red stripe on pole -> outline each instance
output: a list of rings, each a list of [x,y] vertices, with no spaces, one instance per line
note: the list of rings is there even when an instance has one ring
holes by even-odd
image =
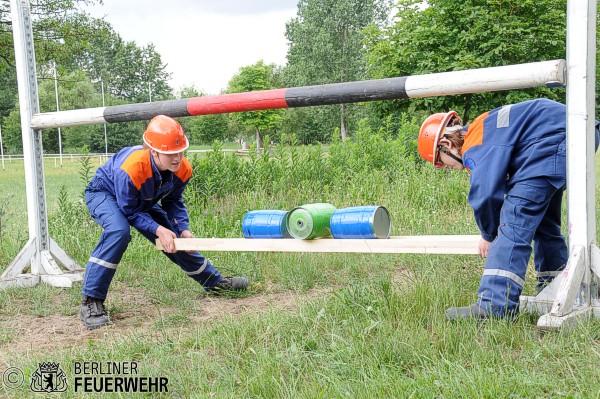
[[[188,101],[187,110],[191,116],[225,113],[251,111],[284,108],[288,108],[288,104],[285,100],[285,94],[287,89],[272,90],[230,94],[193,98]]]

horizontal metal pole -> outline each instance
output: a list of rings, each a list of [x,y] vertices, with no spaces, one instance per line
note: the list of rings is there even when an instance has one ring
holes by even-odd
[[[565,60],[553,60],[532,63],[403,77],[290,88],[210,96],[77,110],[35,114],[32,118],[32,127],[38,129],[144,120],[148,120],[157,115],[162,114],[174,117],[179,117],[273,109],[411,98],[452,95],[481,92],[528,88],[542,86],[560,86],[565,84]]]
[[[99,107],[97,108],[92,108],[54,112],[36,114],[32,116],[31,124],[33,129],[38,129],[64,127],[87,125],[102,124],[106,122],[103,115],[104,111],[107,107]]]
[[[268,252],[344,253],[379,253],[398,254],[402,253],[411,254],[478,254],[479,235],[435,235],[433,236],[397,236],[386,239],[333,239],[329,238],[310,240],[284,239],[256,239],[234,238],[178,238],[174,240],[176,250],[180,251],[193,250],[203,251]],[[156,245],[158,250],[163,248],[157,239]]]
[[[407,80],[406,89],[409,98],[418,98],[484,92],[529,88],[542,86],[559,87],[566,85],[566,62],[562,60],[548,61],[469,70],[457,71],[427,75],[414,76]]]

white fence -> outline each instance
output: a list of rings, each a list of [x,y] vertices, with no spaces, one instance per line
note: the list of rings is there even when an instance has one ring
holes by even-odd
[[[54,161],[55,166],[61,166],[64,161],[73,162],[85,157],[98,158],[100,164],[104,164],[114,153],[90,153],[88,154],[44,154],[43,157],[45,161]],[[0,157],[3,170],[6,162],[10,163],[14,161],[24,161],[24,154],[4,154]],[[203,150],[188,150],[187,154],[200,153],[205,153],[213,151],[212,149],[205,149]],[[223,149],[220,151],[234,153],[238,151],[234,149]]]

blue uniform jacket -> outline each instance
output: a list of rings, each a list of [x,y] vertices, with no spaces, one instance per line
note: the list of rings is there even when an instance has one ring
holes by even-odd
[[[483,238],[491,242],[496,237],[501,209],[505,194],[514,184],[531,178],[544,177],[558,188],[563,188],[566,180],[566,105],[546,99],[537,99],[495,109],[479,116],[469,125],[463,128],[465,132],[465,140],[462,148],[464,165],[471,172],[470,179],[471,186],[468,199]],[[596,121],[596,148],[598,141],[598,121]],[[532,191],[531,196],[535,198],[536,193]]]
[[[139,146],[124,148],[108,160],[106,164],[100,167],[97,171],[89,186],[109,192],[116,198],[119,207],[132,226],[139,230],[155,234],[159,224],[153,220],[148,211],[160,201],[160,205],[174,226],[178,229],[178,233],[189,229],[189,216],[182,197],[185,188],[192,174],[192,168],[190,163],[186,158],[182,159],[180,168],[175,174],[169,171],[161,173],[156,166],[149,150]]]

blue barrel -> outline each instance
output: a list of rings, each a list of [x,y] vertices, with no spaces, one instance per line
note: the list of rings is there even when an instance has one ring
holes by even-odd
[[[287,211],[279,210],[257,210],[246,213],[242,222],[242,230],[245,238],[291,238],[286,225]]]
[[[385,207],[379,206],[361,206],[339,209],[334,212],[331,218],[330,226],[332,237],[339,239],[359,239],[388,238],[390,233],[391,223],[389,212]]]

